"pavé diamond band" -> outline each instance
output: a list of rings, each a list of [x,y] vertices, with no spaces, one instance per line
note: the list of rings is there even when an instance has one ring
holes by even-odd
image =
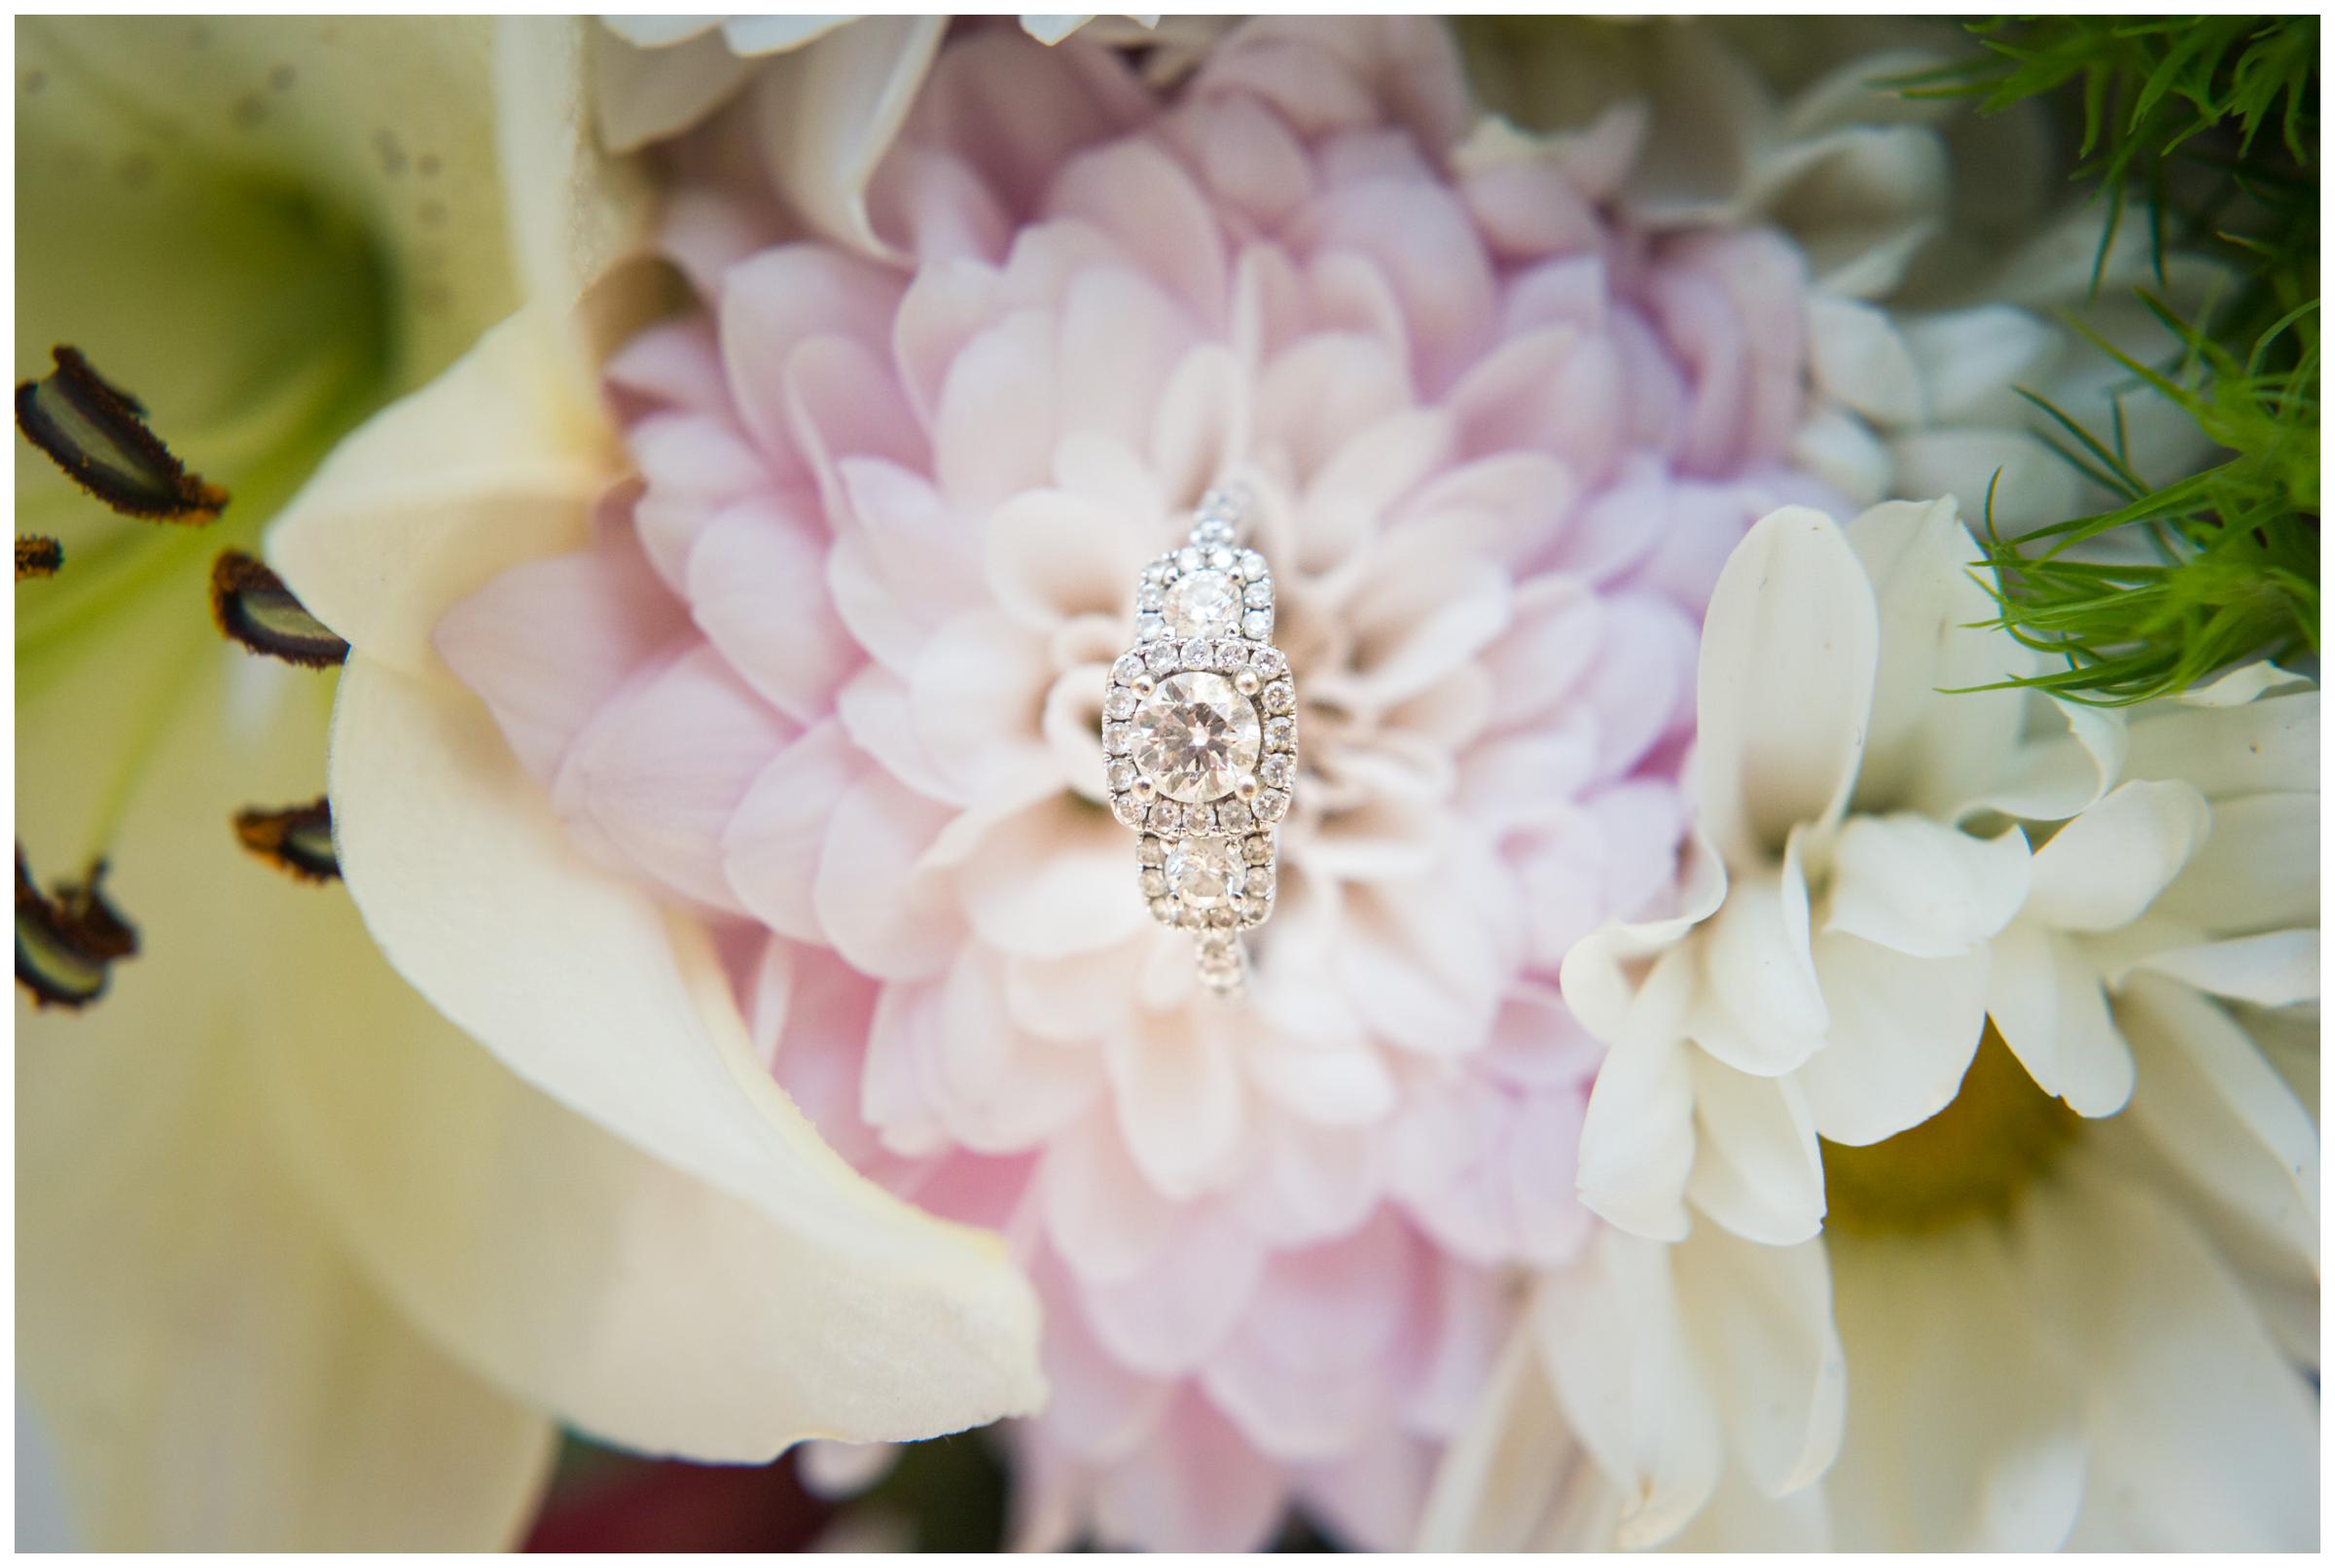
[[[1195,934],[1202,982],[1222,995],[1240,991],[1246,963],[1240,932],[1263,922],[1274,906],[1278,826],[1288,810],[1296,774],[1296,697],[1286,659],[1273,644],[1275,588],[1264,556],[1239,543],[1243,500],[1236,492],[1212,491],[1199,505],[1188,542],[1145,567],[1136,591],[1135,643],[1111,668],[1103,705],[1103,738],[1112,811],[1138,834],[1138,885],[1155,919]]]

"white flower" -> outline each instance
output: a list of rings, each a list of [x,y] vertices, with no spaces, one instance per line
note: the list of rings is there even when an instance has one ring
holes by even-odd
[[[1614,1048],[1592,1098],[1580,1174],[1585,1200],[1614,1223],[1581,1265],[1548,1275],[1473,1434],[1455,1446],[1429,1515],[1430,1545],[1596,1542],[1961,1549],[2088,1544],[2184,1548],[2297,1545],[2314,1535],[2311,1397],[2295,1364],[2315,1365],[2317,1143],[2307,1110],[2247,1032],[2277,1036],[2316,995],[2317,690],[2264,668],[2122,718],[2008,693],[1949,693],[2026,668],[2007,637],[1979,629],[1988,594],[1962,571],[1977,552],[1947,505],[1878,507],[1845,528],[1799,509],[1764,518],[1726,566],[1707,620],[1699,690],[1701,850],[1674,919],[1599,932],[1567,958],[1566,1000]]]
[[[1814,1235],[1824,1209],[1816,1137],[1866,1145],[1919,1123],[1948,1102],[1976,1046],[1987,1006],[1988,945],[2023,907],[2030,878],[2027,841],[2016,826],[1976,835],[1958,826],[2010,767],[2025,699],[2020,693],[1946,694],[2024,671],[2030,659],[2007,634],[1972,631],[1989,599],[1961,568],[1977,552],[1950,503],[1884,505],[1841,529],[1816,512],[1790,508],[1762,519],[1727,563],[1706,618],[1698,674],[1697,854],[1706,857],[1681,918],[1599,933],[1576,944],[1563,968],[1568,1005],[1613,1049],[1591,1100],[1579,1180],[1586,1202],[1622,1229],[1668,1240],[1686,1233],[1688,1201],[1745,1237],[1780,1246]]]
[[[148,401],[160,428],[236,497],[206,534],[90,518],[36,453],[19,452],[18,517],[65,537],[64,572],[18,593],[18,832],[48,874],[98,845],[145,945],[86,1014],[18,1011],[18,1366],[25,1396],[57,1456],[83,1544],[123,1548],[485,1548],[523,1530],[549,1470],[557,1421],[630,1446],[719,1459],[762,1458],[806,1433],[906,1437],[980,1421],[1035,1401],[1034,1308],[991,1242],[912,1213],[844,1171],[737,1054],[748,1049],[708,944],[678,943],[663,964],[614,971],[476,975],[488,1006],[531,1010],[533,1042],[635,1114],[596,1123],[503,1068],[399,980],[341,891],[280,880],[234,845],[235,807],[313,799],[325,784],[326,678],[263,664],[217,640],[202,611],[203,570],[221,545],[249,544],[334,436],[376,405],[444,369],[487,321],[533,302],[448,374],[471,398],[429,425],[393,405],[357,455],[330,459],[307,499],[377,517],[397,499],[478,527],[382,542],[444,576],[519,539],[568,538],[602,482],[591,399],[517,395],[576,366],[573,343],[546,327],[641,235],[638,171],[600,160],[584,125],[582,28],[570,23],[144,18],[26,24],[18,56],[27,200],[18,307],[36,345],[74,340]],[[436,884],[470,920],[530,919],[578,932],[659,928],[654,910],[556,878],[528,909],[499,904],[498,858],[540,848],[523,822],[467,816],[453,800],[442,827],[459,867]],[[489,494],[473,513],[413,494],[427,461],[444,462]],[[636,1092],[622,1081],[626,1051],[662,1052],[660,1083]],[[374,625],[402,608],[375,580],[358,588]],[[642,1130],[689,1105],[686,1150]]]

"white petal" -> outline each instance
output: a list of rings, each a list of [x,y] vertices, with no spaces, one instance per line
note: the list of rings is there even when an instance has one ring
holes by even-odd
[[[1916,809],[1937,816],[1998,779],[2018,738],[2027,699],[2018,690],[1961,691],[2030,671],[2036,659],[2006,632],[1973,625],[1994,614],[1994,601],[1970,572],[1979,552],[1951,499],[1922,504],[1898,502],[1872,508],[1843,529],[1872,580],[1879,612],[1880,639],[1871,726],[1853,799],[1859,810]]]
[[[2091,1458],[2085,1508],[2069,1545],[2165,1550],[2302,1550],[2318,1543],[2317,1403],[2306,1376],[2281,1354],[2216,1256],[2182,1217],[2136,1187],[2092,1176],[2066,1195],[2038,1194],[2038,1212],[2023,1238],[2030,1300],[2053,1314],[2063,1354],[2077,1358],[2087,1373]]]
[[[2040,1088],[2063,1098],[2082,1116],[2110,1116],[2122,1108],[2132,1092],[2135,1069],[2130,1050],[2110,1016],[2100,976],[2068,938],[2024,918],[2004,931],[1990,947],[1987,1006],[1998,1031]]]
[[[2154,913],[2194,923],[2218,936],[2317,923],[2319,904],[2320,794],[2311,793],[2266,793],[2215,803],[2210,832],[2153,908]]]
[[[2066,724],[2068,734],[2024,744],[2011,757],[2000,777],[1967,801],[1955,802],[1946,813],[1954,821],[1983,807],[2037,822],[2053,822],[2071,817],[2095,804],[2123,776],[2127,739],[2125,720],[2115,711],[2055,697],[2046,699]]]
[[[2243,705],[2267,693],[2289,691],[2313,685],[2309,678],[2282,669],[2274,663],[2264,660],[2236,668],[2209,683],[2175,694],[2173,700],[2188,706],[2216,707]]]
[[[1643,1236],[1673,1241],[1686,1233],[1688,1222],[1683,1194],[1697,1154],[1688,1049],[1674,1037],[1658,1036],[1618,1043],[1600,1070],[1586,1112],[1582,1133],[1578,1184],[1584,1204],[1612,1224]]]
[[[1985,1020],[1989,962],[1984,950],[1936,958],[1911,957],[1854,937],[1829,934],[1816,944],[1816,964],[1833,1018],[1824,1048],[1794,1078],[1805,1090],[1816,1129],[1830,1141],[1862,1147],[1907,1129],[1943,1109],[1954,1097],[1979,1043]]]
[[[2143,960],[2138,968],[2175,979],[2214,995],[2275,1008],[2318,999],[2320,992],[2320,937],[2317,929],[2275,932],[2167,950]]]
[[[1820,294],[1810,297],[1807,308],[1811,375],[1818,387],[1866,417],[1881,424],[1901,425],[1918,421],[1923,413],[1922,387],[1913,359],[1886,311],[1859,301]]]
[[[2084,1495],[2086,1458],[2081,1382],[2035,1322],[2031,1281],[2022,1277],[1994,1227],[1965,1226],[1916,1238],[1833,1237],[1830,1245],[1836,1320],[1850,1358],[1849,1442],[1826,1483],[1840,1547],[1863,1550],[2032,1550],[2063,1543]]]
[[[721,28],[727,46],[741,55],[751,56],[798,49],[858,18],[848,15],[773,16],[726,17]]]
[[[1697,792],[1702,825],[1732,865],[1778,852],[1795,824],[1830,822],[1844,805],[1861,755],[1872,695],[1879,636],[1872,586],[1836,523],[1807,508],[1787,508],[1761,518],[1730,556],[1714,589],[1705,627],[1698,673]]]
[[[457,1051],[511,1084],[390,975],[338,890],[262,876],[231,836],[214,832],[220,802],[315,787],[323,737],[308,702],[279,705],[275,721],[230,737],[221,677],[242,667],[240,652],[201,649],[181,697],[188,721],[170,727],[112,840],[111,893],[139,922],[142,951],[117,969],[105,998],[81,1014],[17,1004],[16,1263],[18,1397],[35,1409],[71,1502],[76,1547],[108,1550],[481,1550],[516,1545],[540,1498],[555,1442],[542,1408],[504,1386],[416,1303],[415,1281],[379,1270],[317,1198],[276,1110],[288,1088],[268,1052],[305,1053],[311,1073],[331,1078]],[[48,757],[97,738],[119,709],[121,659],[144,638],[100,639],[67,681],[18,710],[27,748]],[[475,1107],[397,1096],[366,1110],[401,1153],[392,1183],[365,1194],[390,1225],[414,1217],[395,1180],[434,1171],[438,1138]],[[76,768],[42,766],[19,779],[18,827],[38,852],[88,784]],[[468,1192],[426,1221],[439,1257],[467,1253]],[[528,1262],[507,1253],[481,1265],[527,1276]]]
[[[1580,1261],[1544,1280],[1532,1316],[1538,1343],[1566,1417],[1624,1499],[1618,1540],[1625,1549],[1656,1545],[1691,1519],[1712,1491],[1722,1461],[1719,1416],[1682,1319],[1670,1247],[1607,1230],[1599,1233]]]
[[[1904,340],[1919,369],[1925,397],[1925,413],[1936,424],[1981,423],[2018,409],[2012,389],[2027,383],[2045,357],[2057,349],[2060,339],[2050,324],[2034,314],[2006,305],[1990,304],[1913,317],[1902,325]]]
[[[2318,787],[2318,693],[2315,690],[2264,697],[2232,708],[2177,705],[2132,724],[2128,771],[2135,777],[2185,779],[2212,800],[2270,791],[2316,791]]]
[[[2024,835],[2016,828],[1985,840],[1908,812],[1880,817],[1856,816],[1847,821],[1834,850],[1833,882],[1821,929],[1858,937],[1910,956],[1939,957],[1977,950],[2016,915],[2028,893],[2030,859]]]
[[[588,541],[592,507],[620,474],[613,434],[593,404],[592,387],[549,317],[523,311],[495,329],[431,386],[388,407],[340,444],[279,517],[269,535],[268,557],[306,608],[369,658],[410,674],[437,667],[429,636],[446,610],[514,564],[581,548]]]
[[[2209,831],[2210,813],[2202,795],[2186,784],[2137,780],[2117,788],[2056,834],[2032,858],[2032,888],[2025,915],[2056,929],[2086,932],[2108,932],[2136,920],[2178,872]]]
[[[946,18],[877,17],[861,20],[769,61],[749,90],[760,149],[780,198],[820,235],[867,254],[887,258],[893,253],[869,223],[866,185],[902,125],[937,51]]]
[[[1740,1071],[1767,1077],[1786,1073],[1808,1060],[1822,1045],[1827,1013],[1811,955],[1807,888],[1798,864],[1799,834],[1794,832],[1782,868],[1737,875],[1720,909],[1701,934],[1702,990],[1688,1018],[1688,1031],[1703,1050]]]
[[[1793,1078],[1754,1078],[1699,1054],[1693,1058],[1697,1145],[1687,1194],[1699,1209],[1729,1230],[1768,1247],[1783,1247],[1812,1238],[1821,1228],[1825,1202],[1821,1164],[1808,1107]]]
[[[626,154],[684,131],[700,122],[743,84],[754,67],[734,52],[707,18],[692,18],[708,22],[706,31],[665,47],[634,47],[639,41],[594,32],[590,49],[596,123],[605,145],[611,153]],[[620,18],[609,18],[609,27],[618,31]]]
[[[1772,1498],[1793,1493],[1822,1476],[1841,1447],[1848,1376],[1842,1345],[1834,1327],[1826,1243],[1811,1239],[1792,1246],[1763,1245],[1706,1227],[1676,1250],[1674,1268],[1684,1314],[1711,1368],[1712,1387],[1735,1457],[1760,1490]]]
[[[2284,1254],[2316,1270],[2320,1207],[2318,1140],[2308,1111],[2222,1010],[2176,985],[2143,978],[2129,985],[2116,1006],[2141,1070],[2128,1114],[2195,1190]]]
[[[661,912],[643,891],[582,861],[474,702],[445,684],[414,681],[360,657],[341,675],[330,773],[338,844],[350,892],[390,962],[444,1012],[530,1082],[615,1133],[763,1214],[778,1247],[798,1248],[799,1267],[774,1272],[759,1308],[827,1354],[783,1359],[785,1387],[736,1383],[733,1404],[697,1410],[689,1447],[703,1458],[756,1459],[813,1433],[860,1441],[930,1435],[1029,1408],[1037,1400],[1035,1301],[993,1237],[931,1220],[877,1190],[838,1160],[763,1071],[706,934]]]
[[[1460,1434],[1448,1445],[1421,1514],[1416,1548],[1421,1551],[1511,1551],[1556,1549],[1550,1541],[1586,1499],[1610,1490],[1570,1429],[1541,1366],[1529,1319],[1520,1321]],[[1595,1536],[1569,1542],[1574,1549],[1594,1550],[1605,1543]]]

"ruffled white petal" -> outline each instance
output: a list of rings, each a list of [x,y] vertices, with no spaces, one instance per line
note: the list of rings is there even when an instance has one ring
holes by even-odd
[[[2016,827],[1984,840],[1911,812],[1885,816],[1858,816],[1845,824],[1835,848],[1832,885],[1822,924],[1823,931],[1855,936],[1913,957],[1940,957],[1975,951],[2011,920],[2029,894],[2029,858],[2025,837]]]
[[[2138,917],[2176,874],[2209,830],[2210,813],[2203,797],[2187,784],[2137,780],[2121,786],[2065,827],[2035,853],[2032,863],[2032,887],[2024,916],[2064,931],[2103,932],[2126,926]]]

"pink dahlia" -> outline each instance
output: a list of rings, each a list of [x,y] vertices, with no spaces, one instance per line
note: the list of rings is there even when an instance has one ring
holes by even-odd
[[[715,926],[769,1069],[835,1149],[872,1179],[933,1212],[1002,1230],[1044,1301],[1049,1406],[1014,1429],[1022,1539],[1185,1548],[1258,1546],[1293,1501],[1354,1545],[1406,1545],[1434,1458],[1475,1401],[1507,1325],[1505,1270],[1563,1261],[1588,1230],[1572,1178],[1587,1084],[1600,1053],[1557,998],[1556,967],[1576,937],[1641,907],[1672,878],[1699,619],[1720,566],[1754,516],[1820,488],[1785,461],[1804,417],[1804,269],[1794,247],[1761,229],[1636,226],[1622,201],[1644,120],[1620,110],[1559,141],[1482,132],[1441,26],[1389,20],[1248,22],[1165,94],[1105,49],[968,26],[947,44],[867,193],[882,261],[805,237],[756,175],[740,106],[676,146],[666,246],[698,294],[694,311],[633,339],[607,368],[639,481],[609,499],[592,550],[512,569],[441,621],[436,641],[582,842]],[[1129,836],[1107,813],[1098,722],[1109,660],[1130,641],[1132,586],[1204,488],[1245,485],[1304,704],[1305,774],[1248,998],[1227,1005],[1196,987],[1188,940],[1149,920]]]

